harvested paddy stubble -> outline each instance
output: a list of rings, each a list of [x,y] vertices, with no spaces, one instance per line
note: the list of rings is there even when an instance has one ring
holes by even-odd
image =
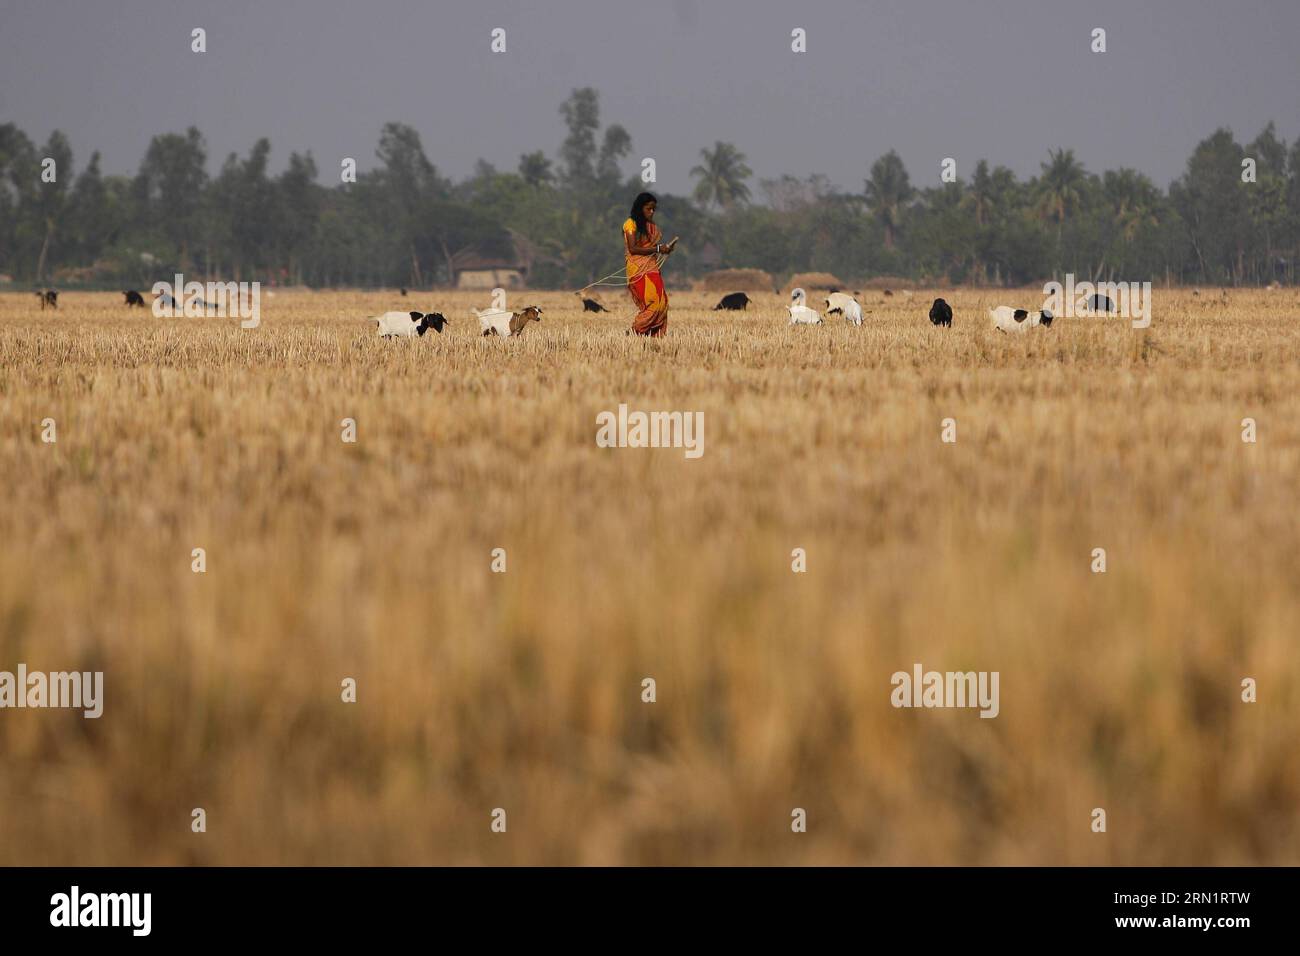
[[[1300,864],[1298,543],[1294,509],[1300,465],[1300,303],[1293,290],[1202,295],[1156,289],[1152,328],[1136,332],[1122,319],[1065,319],[1013,339],[988,329],[990,305],[1041,303],[1039,291],[918,291],[912,300],[864,292],[864,326],[788,327],[784,296],[764,295],[744,313],[712,313],[716,293],[674,293],[667,339],[625,337],[633,309],[611,294],[612,315],[584,315],[569,293],[523,294],[546,314],[524,339],[481,340],[467,294],[283,292],[263,298],[261,328],[243,331],[235,319],[161,319],[123,309],[120,293],[64,294],[54,315],[25,293],[0,295],[0,474],[10,494],[0,518],[0,669],[103,670],[104,716],[34,709],[0,711],[0,864],[414,864],[431,863]],[[913,667],[1001,672],[1000,713],[892,708],[890,675]],[[704,413],[706,453],[596,447],[596,415],[619,407]],[[405,306],[450,317],[445,334],[382,342],[364,317]],[[925,316],[935,294],[953,304],[954,328],[934,329]],[[1244,677],[1259,680],[1259,703],[1240,701]],[[808,810],[808,833],[790,832],[794,807]],[[207,810],[208,833],[190,832],[194,807]],[[496,807],[508,811],[507,834],[489,830]],[[792,549],[806,549],[807,573],[791,573]],[[1106,548],[1107,572],[1091,573],[1093,548]],[[1108,812],[1107,833],[1090,832],[1095,807]],[[940,442],[942,419],[955,419],[957,442]],[[506,549],[507,572],[491,572],[492,549]],[[1242,443],[1246,417],[1257,420],[1259,442]],[[43,419],[56,420],[57,443],[41,442]],[[206,573],[191,571],[193,548],[206,549]],[[357,703],[339,699],[347,677],[357,680]],[[657,702],[641,702],[645,677],[657,681]],[[357,442],[342,442],[342,419],[355,419]]]

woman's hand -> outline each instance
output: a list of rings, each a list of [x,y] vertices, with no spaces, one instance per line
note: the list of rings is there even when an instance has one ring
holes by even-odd
[[[663,254],[667,255],[673,252],[679,240],[679,237],[674,237],[667,245],[663,247]]]

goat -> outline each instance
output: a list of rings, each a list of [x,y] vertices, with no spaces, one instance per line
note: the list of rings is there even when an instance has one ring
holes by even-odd
[[[719,303],[713,309],[713,311],[724,310],[746,310],[750,300],[746,293],[742,292],[735,292],[723,296]]]
[[[847,321],[857,326],[862,325],[863,317],[861,306],[854,297],[846,293],[832,291],[825,300],[826,306],[826,314],[830,315],[838,313]]]
[[[472,310],[479,319],[483,336],[497,335],[502,337],[521,336],[530,321],[541,321],[542,310],[535,306],[529,306],[518,312],[499,309],[479,310]]]
[[[1099,312],[1111,313],[1116,311],[1116,305],[1110,297],[1099,293],[1090,297],[1087,302],[1089,310],[1095,314]]]
[[[422,336],[431,328],[440,334],[448,320],[440,313],[423,314],[417,311],[406,312],[392,311],[371,318],[377,323],[379,337],[388,338]]]
[[[1053,312],[1045,309],[1033,314],[1023,309],[1014,309],[1008,306],[1000,306],[988,311],[994,327],[1004,332],[1023,332],[1034,326],[1050,327],[1054,318]]]
[[[935,299],[929,312],[929,319],[934,326],[951,327],[953,316],[952,310],[948,303],[942,298]]]
[[[795,288],[791,293],[792,305],[787,307],[791,317],[790,325],[805,324],[814,325],[823,323],[823,318],[817,311],[806,306],[806,294],[802,288]]]

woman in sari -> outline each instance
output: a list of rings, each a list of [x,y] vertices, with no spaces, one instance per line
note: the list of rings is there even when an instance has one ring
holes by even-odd
[[[630,217],[623,225],[628,290],[639,311],[631,330],[639,335],[655,337],[665,335],[668,318],[668,299],[659,270],[658,255],[670,255],[676,246],[677,238],[668,243],[661,243],[660,231],[653,221],[657,205],[657,198],[651,193],[640,193],[632,205]]]

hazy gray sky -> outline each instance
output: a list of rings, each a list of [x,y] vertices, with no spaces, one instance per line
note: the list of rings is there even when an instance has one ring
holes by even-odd
[[[841,188],[858,191],[873,159],[896,147],[919,185],[938,181],[940,160],[952,155],[963,178],[981,157],[1025,176],[1036,172],[1049,147],[1071,147],[1090,170],[1135,166],[1164,186],[1180,173],[1193,144],[1225,124],[1245,143],[1271,118],[1288,142],[1300,134],[1300,0],[661,0],[636,3],[612,0],[0,0],[0,122],[14,121],[39,143],[56,127],[70,135],[79,170],[93,148],[102,151],[105,172],[134,173],[152,134],[198,125],[207,138],[211,171],[233,150],[244,154],[258,136],[270,136],[277,171],[292,150],[312,150],[325,182],[336,181],[342,156],[370,169],[381,125],[398,119],[419,129],[428,155],[443,173],[461,178],[479,157],[512,170],[521,152],[541,148],[553,157],[564,134],[557,107],[575,86],[600,90],[603,121],[623,123],[634,139],[628,174],[644,155],[656,158],[661,190],[684,192],[701,147],[722,139],[739,145],[758,177],[823,173]],[[808,53],[792,54],[789,35],[796,26],[808,31]],[[1107,29],[1108,53],[1089,52],[1092,28]],[[208,53],[190,52],[190,30],[207,29]],[[505,28],[509,51],[490,53],[490,31]]]

